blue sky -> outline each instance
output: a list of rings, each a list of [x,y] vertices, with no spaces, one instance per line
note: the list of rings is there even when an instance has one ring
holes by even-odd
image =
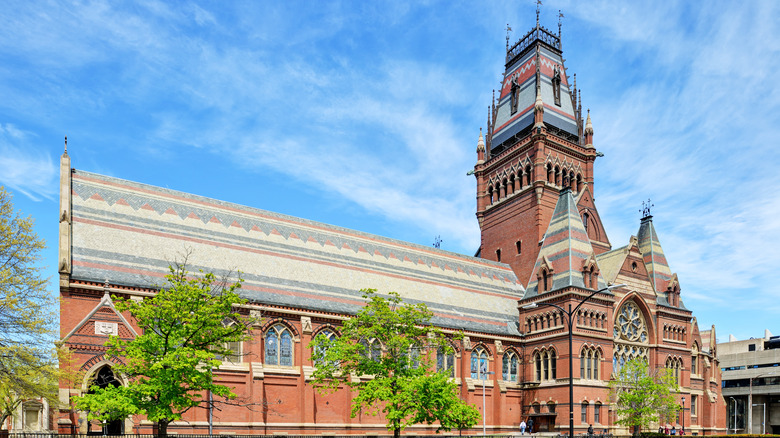
[[[501,81],[508,23],[513,43],[535,24],[535,1],[318,2],[45,2],[8,2],[0,13],[0,181],[13,193],[16,207],[36,219],[38,233],[49,243],[44,262],[52,278],[51,291],[56,294],[56,268],[58,161],[67,134],[73,167],[429,245],[440,234],[444,249],[473,255],[479,243],[472,170],[479,128],[485,126],[492,91]],[[780,89],[776,84],[780,63],[780,2],[584,2],[548,0],[542,5],[541,24],[557,30],[557,12],[563,10],[563,49],[569,75],[576,73],[584,107],[591,110],[597,148],[606,155],[596,163],[595,199],[613,247],[624,246],[638,230],[642,200],[652,199],[655,227],[673,271],[680,277],[684,302],[697,316],[701,330],[715,323],[719,339],[761,337],[765,328],[779,335],[780,193]]]

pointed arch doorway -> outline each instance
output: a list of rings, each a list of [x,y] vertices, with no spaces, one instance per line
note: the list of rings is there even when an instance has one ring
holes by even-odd
[[[116,378],[110,366],[109,365],[105,365],[98,370],[91,384],[88,393],[93,393],[91,386],[97,386],[102,389],[110,386],[119,387],[121,384]],[[124,431],[124,420],[114,420],[106,423],[104,426],[106,430],[104,432],[102,429],[94,430],[91,429],[91,421],[88,425],[87,435],[122,435]]]

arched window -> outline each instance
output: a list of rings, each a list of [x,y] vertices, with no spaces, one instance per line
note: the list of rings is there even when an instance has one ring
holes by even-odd
[[[588,233],[589,220],[589,216],[588,213],[583,213],[582,218],[583,224],[586,234]]]
[[[376,339],[373,338],[369,340],[365,339],[361,339],[360,343],[363,347],[363,355],[368,358],[378,363],[381,359],[381,349],[382,351],[381,343]]]
[[[229,350],[229,353],[222,355],[217,355],[216,359],[234,364],[238,364],[241,363],[242,354],[241,349],[241,341],[233,341],[229,342],[223,343],[223,347],[227,350]],[[222,323],[227,327],[232,326],[236,322],[229,320]]]
[[[519,362],[517,354],[512,350],[507,350],[503,356],[502,363],[502,377],[504,381],[518,382],[518,364]]]
[[[473,348],[471,355],[471,378],[480,380],[488,378],[489,365],[488,352],[482,347]]]
[[[636,303],[632,301],[628,301],[617,311],[614,326],[613,372],[617,372],[627,361],[638,358],[648,361],[648,332],[647,325],[643,316]]]
[[[602,405],[600,402],[596,402],[594,406],[594,423],[600,424],[600,414]]]
[[[453,349],[448,352],[440,346],[437,350],[437,372],[446,371],[450,378],[455,378],[455,355]]]
[[[588,414],[588,408],[589,404],[586,400],[581,403],[581,421],[584,425],[588,423],[588,418],[587,420]]]
[[[538,351],[534,354],[535,374],[535,378],[536,382],[541,380],[542,372],[542,362],[541,355]]]
[[[698,349],[697,344],[693,344],[691,362],[691,374],[696,375],[698,374],[698,365],[697,361],[698,357]]]
[[[516,79],[512,79],[511,86],[510,106],[511,110],[511,114],[515,114],[518,108],[519,86]]]
[[[554,176],[555,180],[554,181],[555,185],[560,187],[561,185],[561,171],[559,167],[557,166],[555,166],[554,172],[555,172]]]
[[[549,351],[550,371],[550,378],[554,381],[557,377],[557,360],[556,353],[553,349]]]
[[[581,352],[580,359],[581,357],[581,378],[586,379],[599,379],[600,351],[592,347],[584,347]]]
[[[336,333],[331,330],[326,328],[320,331],[315,337],[316,338],[325,339],[329,341],[335,340],[337,336]],[[316,350],[319,356],[323,355],[326,351],[326,347],[322,345],[319,345]],[[320,362],[315,361],[315,366]]]
[[[266,334],[265,357],[266,364],[270,365],[293,366],[293,338],[290,331],[283,324],[276,324],[269,328]]]
[[[548,273],[546,269],[542,269],[542,292],[545,292],[549,290],[549,286],[548,281],[549,283],[548,277]]]
[[[488,187],[488,195],[489,203],[492,204],[494,203],[494,193],[492,185]]]
[[[554,175],[552,165],[548,163],[547,166],[547,182],[550,183],[554,183]]]
[[[524,184],[527,186],[531,185],[532,177],[531,171],[531,167],[532,166],[528,165],[525,170],[526,183]]]

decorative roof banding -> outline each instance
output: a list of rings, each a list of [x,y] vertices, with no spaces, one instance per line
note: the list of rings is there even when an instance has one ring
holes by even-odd
[[[239,271],[245,280],[241,293],[252,302],[317,311],[354,314],[362,303],[360,288],[376,288],[381,294],[396,290],[409,302],[425,302],[435,314],[435,323],[447,327],[507,335],[517,335],[516,301],[522,297],[523,289],[511,269],[506,265],[437,249],[171,190],[81,171],[74,171],[72,182],[72,280],[103,282],[106,278],[113,284],[142,288],[154,288],[162,284],[169,265],[187,255],[191,270],[213,271],[218,274]]]
[[[597,281],[593,284],[586,286],[583,274],[584,267],[594,265],[598,267],[593,249],[577,209],[576,202],[568,186],[562,190],[558,201],[542,243],[524,298],[532,297],[547,292],[562,289],[568,287],[576,287],[592,289],[600,289],[606,287],[606,283],[596,268]],[[553,276],[546,289],[540,283],[542,267]]]

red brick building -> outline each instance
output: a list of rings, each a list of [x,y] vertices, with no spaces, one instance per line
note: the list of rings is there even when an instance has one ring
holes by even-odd
[[[314,367],[307,347],[313,336],[326,330],[338,336],[338,325],[361,305],[359,289],[367,287],[398,292],[409,302],[425,302],[435,314],[434,323],[450,333],[463,330],[464,340],[454,343],[455,355],[439,360],[439,366],[450,369],[463,399],[483,409],[489,433],[515,432],[521,420],[531,418],[542,432],[568,430],[568,360],[574,360],[574,420],[578,433],[589,427],[618,431],[608,397],[607,383],[613,370],[629,358],[644,357],[652,367],[675,368],[686,403],[681,420],[689,432],[704,434],[725,430],[725,406],[720,393],[720,375],[712,333],[700,334],[693,314],[681,301],[679,280],[668,265],[648,212],[626,245],[613,250],[593,200],[595,148],[590,117],[584,122],[575,84],[570,84],[562,58],[560,36],[538,25],[508,50],[503,85],[477,147],[477,215],[483,237],[477,258],[171,190],[72,169],[67,151],[61,159],[61,200],[59,253],[62,340],[71,348],[84,379],[74,384],[61,383],[61,400],[85,392],[92,382],[127,384],[111,367],[122,358],[105,357],[103,344],[110,334],[132,339],[137,329],[130,317],[115,312],[111,294],[140,299],[153,294],[171,262],[188,252],[190,268],[220,273],[239,269],[245,281],[242,293],[249,301],[243,312],[263,314],[249,341],[234,347],[236,355],[223,363],[216,374],[245,400],[266,405],[260,409],[225,407],[222,411],[192,410],[182,421],[171,424],[170,432],[205,433],[211,425],[216,433],[292,434],[385,433],[383,418],[349,416],[350,394],[344,390],[328,396],[317,395],[309,380]],[[560,312],[547,304],[576,307],[588,295],[617,283],[625,286],[598,293],[578,309],[573,318],[573,358],[568,355],[568,328]],[[61,411],[58,425],[61,432],[94,430],[100,426],[87,424],[84,413]],[[150,432],[152,425],[141,417],[108,426],[110,432]],[[406,430],[412,433],[433,433],[434,427],[418,426]],[[485,363],[490,374],[480,374]]]

